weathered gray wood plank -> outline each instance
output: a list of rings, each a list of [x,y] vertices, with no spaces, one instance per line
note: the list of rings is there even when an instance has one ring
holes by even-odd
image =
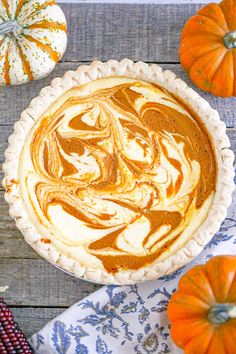
[[[64,308],[20,308],[13,308],[15,307],[11,308],[16,322],[18,323],[19,327],[28,338],[43,327],[44,325],[57,316],[66,309]]]
[[[13,305],[47,307],[53,306],[56,307],[65,307],[69,306],[83,298],[100,287],[99,285],[75,278],[54,267],[54,266],[42,259],[6,259],[0,258],[0,265],[1,275],[0,280],[1,286],[8,286],[9,288],[5,291],[3,295],[9,305]]]
[[[62,61],[84,61],[96,59],[107,60],[111,58],[119,59],[127,57],[133,60],[142,60],[150,62],[179,62],[178,52],[180,35],[184,24],[189,17],[196,13],[199,8],[203,6],[202,4],[170,4],[166,5],[144,4],[60,4],[68,21],[68,47]]]
[[[10,217],[9,212],[9,207],[4,198],[4,194],[3,190],[0,190],[0,216],[1,214],[0,221],[0,259],[3,258],[40,258],[36,252],[25,242],[23,237],[19,230],[16,228],[14,220]],[[1,266],[0,268],[0,287],[1,285]]]
[[[9,216],[7,208],[5,206],[0,208],[1,215],[0,238],[0,259],[3,258],[41,258],[25,241],[22,235],[15,225],[14,221]],[[1,268],[0,270],[0,284],[1,282]],[[2,194],[1,196],[1,201],[3,201]]]
[[[19,117],[21,111],[28,106],[31,99],[37,95],[40,89],[49,83],[54,77],[62,75],[64,71],[76,68],[80,62],[90,61],[94,59],[107,60],[111,58],[120,59],[127,57],[134,60],[141,60],[149,62],[172,63],[162,66],[174,71],[188,82],[179,65],[173,65],[179,62],[178,51],[180,35],[185,21],[203,5],[198,4],[182,5],[160,5],[80,4],[63,4],[62,7],[68,20],[68,48],[61,62],[57,66],[55,71],[46,79],[23,86],[7,88],[0,88],[0,164],[3,160],[3,152],[6,147],[7,138],[12,130],[12,125]],[[10,305],[33,306],[41,306],[41,308],[13,308],[13,313],[23,331],[28,335],[32,334],[57,315],[66,307],[77,301],[100,287],[98,286],[72,277],[55,268],[37,255],[25,242],[8,213],[8,207],[3,198],[3,192],[0,193],[0,286],[8,285],[9,289],[3,294]],[[236,109],[236,99],[219,99],[201,92],[202,96],[208,100],[212,106],[218,110],[228,127],[236,127],[234,113]],[[234,150],[236,150],[236,136],[235,131],[228,131]],[[62,307],[60,308],[45,308],[48,306]]]
[[[79,63],[59,63],[53,73],[52,73],[45,79],[22,86],[0,88],[0,125],[6,125],[10,125],[19,119],[20,114],[29,104],[32,99],[39,94],[40,89],[49,84],[54,77],[58,77],[63,75],[66,70],[74,70],[78,67]],[[163,69],[168,69],[173,71],[180,77],[182,78],[192,87],[216,109],[220,112],[221,119],[225,121],[227,127],[236,127],[236,120],[235,116],[236,108],[236,98],[226,98],[228,99],[218,98],[197,89],[192,85],[187,76],[182,70],[180,64],[162,64]],[[4,135],[4,128],[0,126],[0,135]],[[5,135],[4,139],[6,139]]]

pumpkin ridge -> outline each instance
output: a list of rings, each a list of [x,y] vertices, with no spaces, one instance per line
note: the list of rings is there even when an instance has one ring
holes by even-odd
[[[10,67],[9,58],[9,51],[10,45],[8,45],[8,50],[7,48],[6,54],[4,66],[5,68],[4,77],[6,85],[10,85],[10,80],[9,71]]]
[[[17,42],[17,48],[18,46],[19,53],[22,63],[23,68],[28,77],[28,78],[31,82],[33,79],[33,75],[31,70],[30,65],[26,58],[25,54],[24,54],[22,49],[20,45]]]
[[[28,15],[24,20],[24,22],[25,22],[31,18],[33,16],[37,15],[38,12],[44,9],[49,6],[54,5],[56,5],[56,1],[54,0],[51,0],[47,1],[36,8],[33,8],[33,11],[29,14]]]
[[[188,272],[185,276],[186,278],[190,280],[193,285],[194,283],[194,287],[195,285],[197,289],[201,290],[201,288],[197,285],[199,284],[196,284],[188,274]],[[206,272],[202,272],[202,274],[207,281],[210,286],[209,280],[205,273]],[[209,302],[208,302],[204,299],[201,296],[201,300],[208,305],[211,303]],[[215,301],[215,297],[211,287],[210,288],[212,292],[212,295]],[[198,293],[198,297],[200,296]]]
[[[209,54],[209,53],[213,53],[212,54],[205,64],[205,66],[212,62],[212,57],[215,51],[221,48],[219,47],[215,49],[208,52],[208,54],[206,53],[202,55],[198,58],[196,58],[196,60],[192,65],[189,71],[189,75],[192,81],[196,84],[197,81],[198,83],[199,77],[198,75],[197,79],[196,81],[196,76],[194,79],[194,75],[195,65],[198,64],[198,60],[202,59],[203,60],[205,59],[203,58]],[[211,92],[212,90],[212,83],[213,85],[211,78],[209,79],[205,75],[201,78],[201,84],[199,83],[197,84],[200,89],[204,89],[204,91]],[[225,57],[225,53],[224,52],[222,60],[218,62],[221,64],[224,57]],[[205,83],[205,82],[208,83],[209,81],[209,85],[207,87]],[[216,67],[219,68],[219,65]],[[202,80],[203,78],[204,80],[203,82]]]
[[[212,333],[208,336],[210,337],[209,340],[206,350],[205,349],[204,353],[200,353],[203,354],[208,354],[209,348],[213,338],[214,334],[215,333]],[[186,348],[190,343],[191,342],[194,340],[194,337],[192,338],[188,341],[186,343],[183,349],[184,349],[184,353],[189,354],[196,354],[196,351],[195,353],[189,352],[188,353],[188,348]],[[203,333],[201,333],[198,337],[200,340],[200,336],[201,337]],[[197,354],[199,354],[198,352]]]
[[[203,354],[207,354],[208,352],[208,350],[212,341],[214,333],[215,332],[212,333],[208,336],[210,337],[208,343],[206,350],[204,353],[200,353]],[[186,347],[192,340],[193,342],[194,337],[190,339],[186,344]],[[202,336],[202,333],[198,336],[198,337]]]
[[[231,289],[233,285],[236,280],[236,272],[235,270],[234,275],[231,282],[230,287],[228,289],[228,295],[231,291]],[[235,297],[236,299],[236,296]]]
[[[230,31],[229,27],[228,26],[228,22],[223,9],[221,6],[221,4],[218,5],[220,8],[225,21],[227,28],[228,31]]]
[[[204,32],[199,33],[201,34],[198,33],[194,34],[190,34],[183,36],[183,39],[188,38],[203,37],[202,33]],[[220,39],[222,38],[217,35],[213,33],[205,32],[210,34],[208,35],[216,38],[214,39],[217,39],[219,42],[219,38]],[[218,43],[220,44],[222,42]]]
[[[221,40],[221,36],[220,38],[217,34],[209,32],[199,32],[195,34],[190,34],[183,36],[183,39],[188,38],[193,38],[200,37],[203,35],[200,33],[209,33],[208,37],[209,36],[215,37],[213,38],[218,41]],[[224,42],[221,42],[223,41],[219,42],[219,44]]]
[[[208,345],[206,349],[206,354],[207,354],[209,350],[212,343],[214,332],[213,330],[213,332],[210,336]]]
[[[187,340],[185,339],[186,337],[186,335],[185,332],[181,338],[182,344],[183,342],[182,346],[178,344],[181,344],[179,343],[175,343],[178,345],[183,349],[184,349],[184,352],[187,353],[186,348],[190,343],[196,339],[196,333],[191,333],[192,337]],[[206,330],[206,326],[210,326],[211,325],[207,322],[209,321],[205,321],[205,325],[199,333],[197,331],[197,337],[199,338],[203,336]],[[187,320],[177,321],[173,324],[176,326],[179,326],[184,324],[184,327],[188,328],[189,320],[189,319]],[[215,331],[209,328],[208,329],[208,334],[209,338],[208,347]],[[208,352],[206,351],[203,353],[197,353],[200,354],[205,354]],[[193,320],[194,323],[198,322]],[[201,322],[202,322],[200,319],[198,320]],[[174,337],[172,333],[172,338]]]
[[[203,53],[199,54],[200,55],[196,54],[195,53],[197,53],[198,44],[194,43],[191,46],[187,45],[186,47],[190,53],[194,49],[194,56],[191,60],[193,62],[197,60],[202,56],[208,54],[213,50],[215,50],[219,49],[222,45],[218,36],[214,35],[215,39],[214,41],[212,40],[210,40],[208,45],[210,44],[212,47],[214,43],[214,49],[210,48]],[[184,66],[183,62],[187,59],[185,59],[186,56],[185,51],[185,47],[182,45],[183,43],[180,46],[179,52],[181,64],[182,64],[187,72],[189,72],[190,69],[193,64],[192,62],[190,66],[185,64]],[[190,38],[191,40],[193,37],[193,41],[197,39],[194,37],[202,37],[202,35],[197,34],[195,35],[190,35],[188,38],[187,36],[181,41],[183,42],[187,42],[185,41]],[[195,45],[195,49],[194,47]]]
[[[212,49],[209,49],[209,50],[202,54],[200,54],[200,55],[195,57],[194,59],[197,60],[202,57],[209,54],[211,51],[212,53]],[[216,50],[220,48],[222,46],[220,45],[214,48],[214,50]],[[188,72],[190,71],[192,66],[193,66],[193,63],[190,67],[189,71]]]
[[[184,322],[190,320],[195,321],[195,320],[199,320],[201,318],[201,314],[192,314],[187,317],[187,320],[184,318],[186,318],[186,314],[182,314],[176,321],[175,319],[175,325],[178,322]],[[175,302],[175,304],[180,304],[177,302]]]
[[[213,33],[220,38],[224,36],[227,32],[226,30],[221,28],[215,21],[208,17],[204,15],[201,15],[197,14],[191,18],[186,22],[182,32],[183,39],[184,37],[189,35],[189,31],[190,33],[207,34],[211,34]]]
[[[212,19],[207,16],[207,15],[202,14],[198,14],[195,16],[200,16],[205,18],[207,19],[215,25],[223,32],[224,32],[225,35],[225,29],[223,29],[223,28],[219,26],[219,24]],[[226,21],[225,20],[227,28],[228,30],[228,26]]]
[[[218,274],[220,274],[221,269],[221,265],[222,257],[224,256],[217,256],[213,258],[209,261],[209,262],[206,267],[206,272],[209,277],[209,272],[211,273],[211,267],[214,266],[215,273],[213,274],[216,276],[214,277],[219,279]],[[222,302],[221,301],[218,296],[219,295],[218,292],[219,288],[217,288],[215,289],[213,285],[213,291],[215,295],[215,299],[216,303]],[[210,278],[209,278],[209,282],[214,285],[214,284]]]
[[[26,27],[29,29],[41,28],[44,29],[61,30],[65,32],[66,32],[67,28],[65,24],[63,23],[59,23],[51,21],[47,21],[43,22],[41,21],[32,24]]]
[[[214,34],[211,34],[207,36],[209,37],[210,36],[213,38],[209,39],[208,44],[211,45],[214,43],[217,44],[217,47],[213,48],[216,49],[221,46],[222,46],[222,41],[220,41],[220,37]],[[200,38],[204,36],[201,34],[191,34],[193,35],[186,36],[182,39],[185,40],[188,38],[193,40],[194,41],[200,37]],[[193,46],[188,46],[188,50],[192,48],[197,43],[193,43]],[[213,50],[210,47],[209,50],[205,53],[207,53]]]
[[[54,62],[58,62],[59,58],[60,58],[59,54],[55,51],[47,44],[41,42],[37,39],[33,37],[32,36],[27,34],[23,34],[24,37],[31,42],[34,42],[37,46],[38,48],[47,53]]]
[[[225,0],[223,0],[219,5],[222,11],[222,13],[223,13],[226,20],[228,26],[229,20],[227,17],[227,14],[225,12],[225,6],[224,6],[227,1],[227,5],[226,4],[227,8],[231,6],[229,6],[227,6],[230,1],[230,0],[223,1]],[[228,27],[230,32],[232,29],[233,31],[233,29]],[[230,5],[231,5],[235,2],[233,0]],[[227,9],[227,10],[228,13],[230,9]]]
[[[194,295],[185,294],[186,293],[179,291],[181,290],[177,290],[180,295],[181,293],[186,296],[187,295],[187,296],[197,300],[201,303],[200,305],[205,308],[207,307],[208,309],[209,305],[209,304],[203,301],[201,300],[203,299],[198,299],[200,298]],[[183,302],[174,299],[172,302],[173,303],[177,304],[181,304],[182,306]],[[183,301],[186,302],[186,300]],[[196,307],[198,307],[197,305]]]
[[[209,3],[198,11],[198,14],[202,14],[201,13],[205,14],[214,20],[219,24],[220,22],[223,27],[221,28],[228,30],[228,27],[226,19],[219,4],[215,3]],[[218,22],[219,20],[219,23]]]
[[[220,67],[222,64],[223,60],[224,60],[227,53],[227,50],[224,54],[224,55],[221,60],[218,64],[218,65],[215,70],[215,71],[210,79],[212,83],[213,86],[214,83],[214,79],[217,73],[220,68]]]
[[[211,279],[210,279],[206,268],[204,266],[204,270],[205,276],[209,284],[211,285],[211,281]],[[212,287],[212,285],[211,288],[212,292],[215,302],[217,302],[215,295],[214,290]]]
[[[234,354],[231,352],[226,351],[226,348],[224,348],[223,343],[223,339],[222,332],[220,327],[216,327],[214,331],[214,333],[212,337],[211,344],[211,352],[209,353],[213,353],[213,350],[215,350],[215,353],[224,354]],[[206,354],[208,354],[207,351]]]
[[[15,14],[15,18],[17,18],[20,13],[22,8],[25,4],[26,3],[30,1],[31,0],[19,0],[16,10]]]
[[[221,39],[222,37],[220,35],[212,33],[212,32],[206,30],[202,31],[204,30],[200,31],[198,32],[200,33],[194,34],[185,34],[182,36],[182,40],[183,39],[187,37],[189,38],[197,36],[202,36],[207,35],[214,36],[218,39]]]
[[[10,19],[9,5],[7,0],[1,0],[2,2],[2,4],[6,11],[8,18]]]

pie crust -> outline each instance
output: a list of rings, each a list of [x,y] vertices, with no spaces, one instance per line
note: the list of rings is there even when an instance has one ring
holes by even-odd
[[[22,112],[20,119],[14,126],[14,133],[8,138],[9,145],[5,153],[6,160],[3,166],[4,177],[3,185],[6,190],[5,199],[10,205],[9,213],[16,223],[17,228],[22,232],[26,241],[44,258],[56,266],[77,277],[103,284],[131,284],[156,279],[163,275],[168,274],[183,266],[199,254],[204,247],[218,230],[227,213],[227,208],[231,202],[231,196],[234,189],[234,184],[233,180],[234,174],[233,164],[234,156],[233,152],[229,149],[230,143],[226,133],[226,126],[220,119],[217,111],[212,109],[207,101],[202,98],[182,80],[169,70],[164,71],[156,64],[149,65],[142,62],[135,63],[127,59],[120,61],[111,60],[105,62],[95,61],[88,65],[79,66],[77,70],[66,72],[62,78],[55,78],[50,85],[42,89],[38,97],[34,98],[27,109]],[[18,182],[18,171],[21,152],[27,135],[34,124],[51,104],[65,92],[74,87],[106,76],[127,76],[155,83],[172,93],[179,98],[198,114],[206,125],[214,146],[218,170],[216,189],[212,206],[205,221],[185,246],[169,257],[163,260],[159,260],[145,267],[135,270],[123,270],[113,274],[103,270],[98,270],[86,267],[62,254],[52,245],[41,241],[41,236],[30,219],[25,208]]]

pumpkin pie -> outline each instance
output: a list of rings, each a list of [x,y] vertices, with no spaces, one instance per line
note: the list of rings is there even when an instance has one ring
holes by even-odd
[[[40,254],[54,264],[78,277],[106,284],[129,284],[157,278],[182,266],[198,254],[219,228],[231,199],[233,188],[233,154],[229,147],[229,141],[225,133],[225,127],[209,104],[170,71],[163,71],[159,66],[133,62],[126,59],[122,61],[94,62],[89,66],[81,66],[74,72],[67,72],[63,78],[53,80],[51,86],[44,88],[39,95],[21,115],[21,119],[17,122],[6,153],[4,185],[6,189],[6,199],[11,206],[10,213],[27,241]]]

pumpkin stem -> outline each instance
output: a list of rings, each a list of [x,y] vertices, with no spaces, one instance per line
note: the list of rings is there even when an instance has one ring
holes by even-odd
[[[236,318],[236,306],[232,304],[222,303],[218,303],[220,304],[216,304],[211,307],[208,313],[208,318],[212,324],[222,324],[226,322],[230,319],[232,318]]]
[[[22,28],[15,20],[10,21],[4,22],[0,24],[0,35],[5,35],[11,33],[16,37],[21,32]]]
[[[236,48],[236,31],[233,31],[229,32],[225,35],[223,41],[224,39],[224,44],[227,49],[229,49]]]

